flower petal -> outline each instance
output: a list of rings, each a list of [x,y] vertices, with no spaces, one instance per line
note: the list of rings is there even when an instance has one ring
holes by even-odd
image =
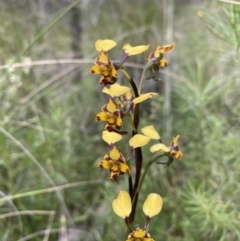
[[[95,48],[98,49],[96,50],[100,52],[101,50],[106,51],[110,50],[111,49],[116,46],[117,43],[115,41],[108,39],[103,39],[105,40],[100,39],[96,41],[95,44]]]
[[[122,126],[122,121],[121,117],[117,117],[116,121],[116,125],[121,128]]]
[[[151,146],[150,150],[153,154],[153,152],[162,151],[166,153],[170,152],[170,148],[163,144],[156,144],[152,146]]]
[[[118,110],[117,105],[114,101],[110,98],[106,106],[106,109],[107,111],[112,113]]]
[[[152,139],[157,140],[161,139],[160,135],[159,134],[154,127],[155,126],[149,125],[151,126],[146,126],[143,128],[141,130],[143,134],[151,138]]]
[[[170,151],[171,156],[172,156],[178,160],[182,160],[181,159],[183,155],[184,154],[180,151],[174,152],[175,151]]]
[[[109,95],[109,89],[106,87],[105,86],[102,90],[102,92]]]
[[[111,85],[109,89],[109,93],[111,96],[112,97],[117,97],[124,94],[129,91],[130,91],[130,88],[126,86],[122,86],[117,83],[116,83],[112,85]]]
[[[174,147],[178,146],[178,140],[180,136],[181,135],[177,135],[177,136],[172,138],[171,146],[175,146]]]
[[[96,115],[95,120],[98,121],[108,121],[111,117],[112,116],[108,113],[104,112],[100,112]]]
[[[123,48],[122,49],[126,50],[131,48],[133,47],[129,44],[124,44]]]
[[[113,165],[113,163],[110,159],[110,161],[106,160],[103,160],[99,162],[98,167],[101,168],[107,169],[111,169]]]
[[[121,190],[118,195],[117,199],[113,200],[112,205],[113,211],[119,216],[125,219],[127,216],[128,218],[130,214],[132,209],[131,199],[129,193],[125,191]]]
[[[160,195],[159,195],[155,193],[150,193],[152,194],[149,194],[143,205],[143,211],[147,217],[151,218],[152,217],[160,213],[161,209],[162,209],[163,201]]]
[[[109,65],[110,63],[109,57],[107,52],[101,51],[99,56],[94,60],[96,61],[94,61],[97,66],[100,66]]]
[[[102,134],[102,139],[110,145],[111,144],[113,144],[117,142],[122,139],[122,136],[119,134],[115,132],[113,132],[103,131]]]
[[[130,170],[127,164],[125,163],[120,163],[120,171],[124,173],[130,173]]]
[[[118,165],[115,164],[115,166],[114,164],[110,170],[110,179],[112,180],[116,180],[120,173],[120,169]]]
[[[130,146],[133,148],[135,148],[143,146],[147,144],[148,144],[149,140],[150,142],[150,137],[148,137],[144,135],[140,134],[137,134],[133,136],[129,141]]]
[[[153,92],[152,92],[148,92],[150,93],[142,94],[138,97],[133,100],[133,103],[136,104],[140,103],[148,99],[153,97],[154,96],[158,94]]]
[[[117,71],[113,65],[111,65],[111,77],[117,79],[118,79],[118,76]]]
[[[174,49],[175,45],[174,43],[170,43],[172,44],[162,46],[158,46],[158,50],[160,53],[164,53],[172,51]]]
[[[93,74],[101,74],[101,72],[102,72],[100,67],[96,65],[95,65],[91,67],[90,72]]]
[[[168,63],[166,59],[164,58],[163,58],[159,61],[159,65],[162,67],[167,67],[168,65]]]
[[[110,158],[113,160],[118,160],[120,158],[120,154],[121,154],[119,149],[115,146],[110,150]]]
[[[148,49],[150,45],[141,45],[133,47],[129,46],[131,45],[125,44],[123,48],[128,55],[128,56],[140,54],[147,50]]]

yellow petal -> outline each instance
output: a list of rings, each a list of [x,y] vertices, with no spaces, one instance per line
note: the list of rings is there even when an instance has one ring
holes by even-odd
[[[108,113],[104,112],[100,112],[96,115],[95,120],[98,121],[108,121],[111,117],[112,116]]]
[[[102,139],[110,145],[111,144],[113,144],[122,139],[122,136],[119,134],[115,132],[113,132],[103,131],[102,134]]]
[[[91,67],[90,72],[93,74],[101,74],[101,72],[102,72],[100,67],[96,65],[95,65]]]
[[[151,218],[152,217],[160,213],[161,209],[162,209],[163,201],[160,195],[159,195],[155,193],[150,193],[152,194],[149,194],[143,205],[143,211],[147,217]]]
[[[166,59],[162,58],[159,62],[159,65],[162,67],[167,67],[168,65],[168,63]]]
[[[172,140],[171,145],[176,146],[174,147],[178,146],[178,140],[180,136],[181,135],[177,135],[177,136],[172,138]]]
[[[132,47],[129,45],[124,45],[123,49],[125,49],[125,54],[126,52],[129,56],[134,55],[140,54],[147,50],[148,49],[150,45],[143,45]]]
[[[110,158],[113,160],[118,160],[120,158],[120,154],[121,154],[119,149],[118,148],[114,146],[111,150],[110,153]]]
[[[116,121],[116,125],[121,128],[122,126],[122,119],[119,117],[117,117]]]
[[[129,193],[125,191],[121,190],[118,195],[117,199],[113,200],[112,205],[112,207],[115,213],[119,216],[125,219],[127,216],[128,218],[130,214],[132,209],[131,200]]]
[[[132,232],[128,237],[127,241],[144,240],[144,241],[149,239],[147,238],[146,237],[146,231],[142,229],[137,228],[137,229]],[[140,239],[135,239],[137,238],[142,238]]]
[[[164,53],[172,51],[174,49],[175,45],[174,43],[170,43],[172,44],[162,46],[160,47],[159,45],[158,50],[160,53]]]
[[[135,148],[143,146],[147,144],[148,144],[149,140],[150,142],[150,137],[148,137],[144,135],[140,134],[137,134],[133,136],[129,141],[130,146],[133,148]]]
[[[107,169],[111,169],[113,165],[113,162],[110,160],[111,161],[103,160],[100,162],[99,161],[98,167],[101,168]]]
[[[123,48],[122,49],[126,50],[131,48],[133,47],[129,44],[124,44]]]
[[[120,171],[124,173],[130,173],[130,170],[127,164],[125,163],[120,163]]]
[[[152,92],[148,92],[150,93],[142,94],[138,97],[133,100],[133,103],[136,104],[140,103],[148,99],[153,97],[154,96],[158,94],[153,92]]]
[[[108,65],[110,61],[107,52],[101,51],[99,56],[95,59],[95,63],[97,66]]]
[[[159,134],[158,133],[155,129],[154,126],[150,125],[151,126],[146,126],[143,128],[141,130],[143,134],[151,138],[152,139],[158,140],[161,139]]]
[[[118,79],[118,76],[117,71],[113,65],[111,65],[112,69],[111,67],[111,77],[114,78]]]
[[[109,95],[109,89],[106,87],[105,86],[102,90],[102,92]]]
[[[151,146],[150,150],[153,154],[153,152],[162,151],[166,153],[170,152],[170,148],[163,144],[156,144],[152,146]]]
[[[122,86],[117,83],[116,83],[112,85],[111,85],[109,89],[109,93],[111,96],[112,97],[117,97],[124,94],[130,90],[130,88],[125,86]]]
[[[112,112],[112,113],[116,111],[117,109],[117,104],[110,98],[108,102],[106,107],[107,111]]]
[[[181,159],[183,155],[181,151],[176,151],[178,152],[172,151],[170,151],[170,155],[177,159],[177,160],[181,160]]]
[[[113,180],[117,179],[117,177],[118,177],[120,173],[120,169],[118,165],[114,164],[116,165],[113,165],[110,171],[110,179]]]
[[[133,97],[131,90],[130,90],[125,93],[125,97],[127,100],[131,100]]]
[[[117,43],[115,41],[108,39],[103,39],[105,40],[99,39],[101,40],[97,40],[95,43],[95,48],[98,49],[96,50],[100,52],[101,50],[106,51],[110,50],[111,49],[116,46]]]

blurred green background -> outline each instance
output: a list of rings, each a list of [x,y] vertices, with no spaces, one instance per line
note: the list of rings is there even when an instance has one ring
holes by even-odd
[[[127,190],[127,175],[122,176],[115,182],[110,182],[108,171],[97,169],[97,164],[107,150],[107,146],[101,139],[101,133],[104,123],[95,123],[94,118],[106,100],[98,83],[99,76],[90,75],[89,70],[97,53],[94,46],[96,39],[112,38],[119,43],[110,53],[112,59],[119,60],[122,56],[122,47],[125,42],[133,45],[150,44],[151,51],[158,45],[165,45],[175,41],[175,50],[165,56],[170,65],[160,73],[161,81],[148,80],[144,82],[144,91],[156,91],[160,94],[143,105],[140,127],[153,124],[161,134],[166,144],[170,142],[173,135],[180,135],[180,146],[184,154],[182,161],[176,161],[168,168],[156,164],[151,167],[144,184],[137,209],[136,223],[142,227],[145,221],[142,209],[143,202],[149,192],[157,192],[163,197],[164,203],[162,212],[151,220],[149,231],[154,240],[181,241],[209,241],[224,240],[233,241],[240,240],[240,177],[239,173],[240,139],[240,104],[239,100],[240,74],[240,5],[212,1],[182,0],[131,0],[84,0],[76,2],[68,0],[9,0],[0,2],[0,183],[0,240],[9,241],[41,240],[74,241],[85,240],[96,241],[117,241],[126,239],[126,228],[123,221],[112,212],[111,204],[121,188]],[[142,69],[127,67],[134,79],[139,80]],[[134,63],[144,64],[145,60],[140,56],[128,58],[128,66]],[[144,148],[144,158],[145,164],[150,154],[148,148]],[[126,80],[120,75],[120,83],[127,84]],[[123,143],[121,149],[127,148]]]

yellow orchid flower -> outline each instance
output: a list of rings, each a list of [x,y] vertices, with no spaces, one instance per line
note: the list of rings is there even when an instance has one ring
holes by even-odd
[[[160,144],[156,144],[152,146],[151,145],[150,151],[153,152],[162,151],[166,153],[168,155],[173,157],[178,160],[180,160],[182,158],[183,154],[180,150],[178,144],[178,140],[180,136],[179,135],[177,136],[172,138],[172,141],[169,147],[161,143]]]
[[[115,67],[111,62],[108,55],[106,51],[101,50],[100,54],[95,60],[95,65],[91,67],[90,72],[93,74],[101,74],[102,76],[100,80],[100,84],[105,84],[103,85],[111,84],[115,83],[117,81],[118,77],[117,71]]]
[[[154,241],[154,239],[152,239],[150,235],[146,230],[137,228],[137,229],[133,231],[133,232],[129,234],[127,240],[125,241]]]
[[[125,159],[118,148],[114,146],[113,146],[109,153],[103,157],[105,158],[99,162],[98,166],[99,168],[110,169],[110,179],[112,180],[116,180],[119,175],[125,173],[130,173],[130,170],[127,164]]]
[[[156,59],[156,62],[152,69],[155,73],[159,68],[160,67],[166,67],[168,64],[167,60],[163,57],[163,54],[172,51],[174,49],[175,45],[174,43],[171,44],[162,46],[158,46],[149,56],[148,61],[151,61],[152,59]]]
[[[97,114],[95,118],[96,121],[107,121],[107,125],[105,127],[106,130],[111,131],[116,128],[119,129],[122,127],[122,123],[121,114],[117,104],[112,98],[110,98],[107,104],[103,106],[102,111]]]

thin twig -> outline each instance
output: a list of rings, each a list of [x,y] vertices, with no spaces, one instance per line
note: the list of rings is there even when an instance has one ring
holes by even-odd
[[[34,238],[45,234],[46,230],[42,230],[37,232],[36,232],[28,235],[24,237],[17,240],[18,241],[25,241],[30,240]],[[52,229],[51,228],[50,233],[58,233],[59,229],[57,228],[56,229]]]
[[[0,65],[0,70],[4,69],[13,68],[18,68],[29,67],[47,65],[51,65],[68,64],[90,64],[94,62],[94,60],[92,59],[50,59],[48,60],[39,60],[26,62],[22,62],[16,63],[12,65]]]
[[[2,214],[0,215],[0,219],[4,219],[10,217],[21,215],[51,215],[55,214],[55,211],[41,210],[24,210],[26,211],[21,211],[13,212]]]
[[[78,65],[85,64],[92,64],[94,61],[94,59],[49,59],[47,60],[39,60],[27,62],[20,62],[10,65],[0,65],[0,70],[11,68],[19,68],[30,67],[46,65],[50,65],[69,64],[80,64]],[[143,69],[144,67],[144,65],[130,62],[126,62],[123,66],[137,68]]]
[[[22,219],[17,208],[13,202],[11,201],[13,200],[7,200],[7,202],[12,209],[14,210],[14,213],[16,213],[18,219],[20,232],[21,238],[23,234],[23,224]],[[3,198],[7,197],[1,190],[0,192],[0,196],[5,197]],[[1,214],[0,216],[1,218]]]
[[[55,214],[55,212],[51,212],[51,214],[49,216],[48,224],[46,229],[45,232],[43,241],[48,241],[49,239],[49,237],[51,232],[51,228]]]
[[[60,230],[60,234],[59,236],[61,237],[61,241],[66,241],[68,240],[67,235],[66,222],[66,218],[64,214],[65,213],[61,213],[60,218],[60,226],[61,224]]]
[[[67,184],[59,186],[55,186],[55,187],[48,188],[32,191],[27,192],[13,195],[2,197],[4,198],[0,198],[0,202],[5,202],[3,201],[11,200],[24,197],[46,193],[56,192],[56,190],[60,191],[65,189],[70,188],[81,186],[86,186],[94,184],[100,184],[104,182],[101,180],[92,180],[90,181],[83,181],[72,183]]]

